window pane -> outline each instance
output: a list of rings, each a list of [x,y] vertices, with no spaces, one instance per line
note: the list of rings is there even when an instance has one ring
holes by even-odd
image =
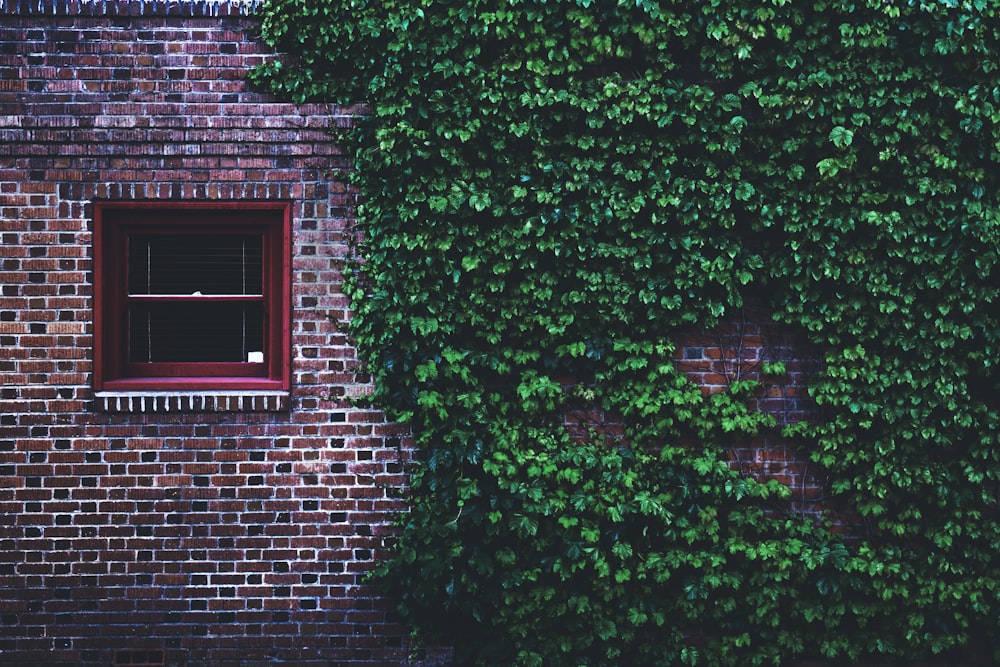
[[[262,303],[217,302],[171,302],[131,304],[129,308],[129,361],[134,362],[262,362],[264,320]]]
[[[152,294],[222,294],[237,295],[262,293],[263,235],[225,235],[179,234],[175,235],[134,235],[129,238],[128,257],[128,292],[133,295]]]

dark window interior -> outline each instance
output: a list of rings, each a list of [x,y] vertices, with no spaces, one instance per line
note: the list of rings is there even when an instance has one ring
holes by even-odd
[[[234,362],[263,361],[263,335],[264,327],[263,306],[262,302],[189,302],[172,300],[159,303],[134,303],[129,305],[129,362]],[[253,351],[259,354],[255,360],[249,356]]]
[[[243,295],[262,295],[263,235],[134,235],[130,237],[128,247],[128,291],[130,295],[159,294],[188,295],[192,294]]]
[[[230,234],[171,234],[167,235],[131,235],[128,240],[127,308],[128,326],[128,361],[133,362],[262,362],[264,346],[263,271],[263,236]],[[252,300],[225,300],[215,296],[251,296]]]

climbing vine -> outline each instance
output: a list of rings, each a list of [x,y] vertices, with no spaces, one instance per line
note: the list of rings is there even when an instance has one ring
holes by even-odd
[[[263,38],[284,54],[255,70],[254,80],[293,101],[365,102],[366,114],[344,139],[354,158],[362,242],[346,288],[353,303],[352,331],[376,383],[375,403],[411,425],[422,457],[413,475],[411,509],[378,579],[400,603],[400,612],[426,639],[456,646],[458,665],[788,665],[797,660],[919,660],[960,655],[1000,660],[1000,453],[998,244],[1000,227],[1000,8],[985,0],[708,0],[704,2],[568,0],[272,0],[262,11]],[[680,331],[711,330],[750,302],[821,351],[822,370],[811,384],[814,418],[784,426],[750,406],[760,386],[749,376],[716,393],[702,392],[675,361]],[[828,502],[855,518],[847,527],[789,511],[788,487],[742,474],[727,458],[732,441],[780,429],[827,479]],[[591,409],[618,416],[622,428],[573,435],[565,424],[567,413]]]

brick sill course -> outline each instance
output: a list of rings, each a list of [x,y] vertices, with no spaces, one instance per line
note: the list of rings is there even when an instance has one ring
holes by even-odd
[[[117,413],[249,412],[281,412],[288,411],[290,406],[290,392],[285,391],[217,390],[159,392],[155,391],[105,391],[94,393],[94,409],[100,412]]]

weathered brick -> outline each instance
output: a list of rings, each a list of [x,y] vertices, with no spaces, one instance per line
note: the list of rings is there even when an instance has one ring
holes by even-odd
[[[344,169],[343,149],[333,144],[326,128],[351,124],[355,110],[332,111],[321,104],[297,108],[250,90],[245,72],[269,56],[253,38],[256,20],[244,14],[248,5],[207,2],[156,3],[44,1],[6,3],[0,34],[1,66],[17,67],[18,79],[0,79],[0,332],[4,381],[0,485],[4,514],[14,516],[4,553],[18,554],[16,583],[6,586],[4,605],[18,616],[4,631],[18,649],[4,652],[0,664],[30,664],[39,657],[84,665],[112,664],[115,651],[135,646],[137,632],[152,650],[167,650],[169,643],[209,664],[237,664],[279,657],[291,663],[401,664],[404,630],[386,620],[387,601],[381,604],[369,638],[359,643],[352,625],[340,623],[345,609],[370,610],[371,599],[357,600],[348,585],[319,584],[315,574],[331,566],[322,556],[355,559],[353,551],[326,552],[331,511],[339,512],[338,535],[351,536],[355,528],[346,518],[364,508],[351,496],[355,475],[328,475],[330,462],[344,453],[340,438],[384,424],[380,414],[369,411],[352,415],[350,425],[325,396],[365,393],[342,361],[355,363],[356,355],[320,308],[336,308],[347,317],[339,270],[330,270],[329,255],[347,256],[344,235],[356,198],[348,185],[322,183],[322,174]],[[311,260],[292,269],[297,312],[293,338],[297,375],[291,400],[280,406],[263,397],[211,396],[92,399],[92,202],[107,199],[245,199],[294,199],[295,257]],[[49,576],[76,577],[65,584],[69,597],[51,596]],[[321,361],[335,347],[338,372],[322,374]],[[62,648],[40,638],[57,625]],[[352,444],[359,451],[383,445],[378,439]],[[201,9],[211,4],[224,20]],[[339,498],[336,509],[319,505]],[[220,621],[218,614],[245,613]],[[367,572],[371,560],[353,567]]]

